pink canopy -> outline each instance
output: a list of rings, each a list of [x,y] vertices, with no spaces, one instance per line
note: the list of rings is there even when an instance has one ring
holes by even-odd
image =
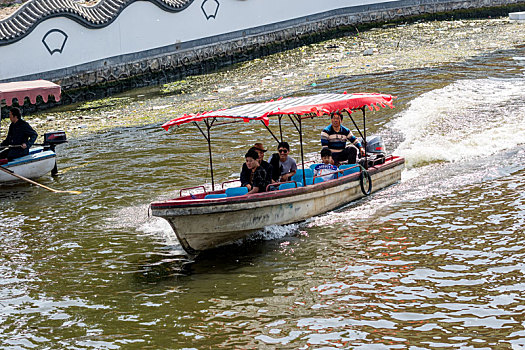
[[[262,120],[267,126],[270,116],[285,115],[310,115],[320,116],[339,111],[345,111],[349,113],[356,109],[360,109],[367,106],[370,110],[388,106],[393,109],[393,96],[375,93],[365,93],[347,94],[346,92],[342,94],[335,94],[331,93],[300,97],[283,98],[266,102],[243,105],[235,107],[213,111],[191,114],[186,114],[180,117],[174,118],[161,126],[166,130],[175,125],[179,126],[186,123],[200,121],[209,118],[235,118],[242,119],[246,122],[254,120]]]
[[[37,80],[33,81],[24,81],[5,83],[0,83],[0,101],[5,99],[7,106],[11,106],[13,103],[13,99],[17,99],[20,106],[24,104],[25,97],[28,97],[31,103],[35,105],[37,96],[41,96],[44,102],[47,102],[50,95],[54,96],[55,101],[59,101],[61,96],[61,90],[60,86],[51,82],[44,80]]]

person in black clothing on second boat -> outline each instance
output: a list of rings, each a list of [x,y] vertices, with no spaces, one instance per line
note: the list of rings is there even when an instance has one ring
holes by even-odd
[[[249,149],[257,152],[258,156],[259,165],[266,171],[268,184],[272,182],[272,166],[266,161],[264,159],[265,152],[268,151],[264,147],[262,143],[255,143],[253,147]],[[241,175],[241,183],[248,183],[246,176],[249,175],[246,163],[244,163],[242,168]],[[242,174],[245,174],[243,178]]]
[[[17,107],[10,109],[9,116],[11,122],[6,139],[0,144],[0,150],[6,148],[0,152],[0,159],[4,159],[7,158],[9,161],[29,154],[29,150],[36,140],[38,135],[37,133],[25,120],[21,119],[21,112]],[[16,146],[14,147],[1,147],[3,146]]]
[[[245,156],[246,161],[242,169],[240,177],[241,182],[241,186],[244,186],[248,188],[248,194],[255,193],[265,192],[267,186],[270,182],[268,180],[269,177],[266,172],[264,168],[260,165],[259,160],[259,156],[254,149],[250,149]]]

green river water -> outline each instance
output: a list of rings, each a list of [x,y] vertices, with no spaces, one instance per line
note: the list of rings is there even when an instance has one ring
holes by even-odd
[[[129,108],[160,116],[157,121],[138,126],[117,126],[95,133],[78,134],[58,148],[59,176],[39,179],[44,185],[66,190],[82,190],[80,195],[56,194],[25,184],[0,188],[0,345],[7,349],[289,349],[435,349],[448,348],[525,349],[525,47],[493,51],[466,61],[416,69],[393,69],[387,72],[361,75],[323,74],[305,80],[295,79],[292,64],[280,76],[291,74],[278,84],[268,76],[243,84],[248,66],[257,73],[257,61],[189,81],[187,93],[160,93],[158,87],[125,93],[127,107],[116,107],[103,112],[123,116]],[[355,92],[374,91],[396,95],[395,108],[369,113],[369,134],[382,134],[389,151],[404,156],[408,163],[401,182],[340,210],[286,227],[270,226],[246,240],[192,258],[185,255],[166,221],[148,216],[148,204],[155,200],[177,196],[180,188],[210,182],[206,143],[192,126],[166,132],[159,125],[182,112],[197,112],[196,101],[207,101],[212,108],[280,97],[344,91]],[[240,123],[216,130],[213,145],[216,179],[225,180],[237,178],[247,148],[257,140],[274,149],[272,139],[261,125]],[[312,158],[319,149],[319,133],[328,121],[327,117],[307,122],[305,150]],[[211,98],[203,83],[224,80],[219,90],[229,98]],[[298,142],[291,131],[285,135],[292,145],[292,157],[298,158]],[[71,106],[59,113],[83,113]]]

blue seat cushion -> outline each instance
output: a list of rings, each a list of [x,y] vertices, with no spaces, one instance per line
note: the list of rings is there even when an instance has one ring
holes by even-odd
[[[313,183],[313,177],[306,177],[305,180],[306,180],[305,185],[312,185]]]
[[[339,167],[339,170],[344,170],[342,174],[342,176],[344,176],[359,172],[360,170],[360,168],[358,164],[344,164]]]
[[[324,179],[321,177],[317,177],[315,178],[314,179],[314,184],[322,182],[324,182]]]
[[[221,198],[225,198],[228,196],[225,194],[209,194],[205,196],[204,199],[208,199]]]
[[[310,168],[305,168],[304,171],[306,177],[313,177],[313,170]],[[300,176],[302,178],[303,171],[302,167],[301,169],[298,168],[295,175],[293,176]]]
[[[227,197],[232,197],[246,195],[248,192],[248,188],[246,187],[233,187],[231,188],[227,188],[225,192]]]
[[[292,182],[288,182],[290,183],[284,183],[279,185],[279,190],[281,190],[293,188],[300,187],[300,183]]]

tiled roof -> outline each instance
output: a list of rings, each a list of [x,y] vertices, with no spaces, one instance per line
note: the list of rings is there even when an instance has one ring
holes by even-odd
[[[0,21],[0,45],[6,45],[20,40],[32,31],[38,23],[50,18],[59,16],[69,18],[88,28],[102,28],[112,23],[125,8],[134,2],[140,0],[102,0],[94,6],[87,6],[79,4],[71,0],[33,0],[26,3],[12,15],[5,19]],[[194,0],[148,0],[165,11],[172,12],[178,12],[183,10],[189,6]]]

